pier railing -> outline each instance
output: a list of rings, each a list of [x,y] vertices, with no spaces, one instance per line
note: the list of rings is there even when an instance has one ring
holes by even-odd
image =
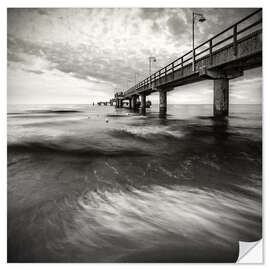
[[[232,43],[234,52],[234,56],[237,57],[238,53],[238,41],[252,32],[261,29],[262,19],[262,9],[259,9],[254,12],[212,37],[198,46],[194,48],[195,61],[194,65],[195,69],[193,72],[198,72],[198,66],[196,62],[206,56],[210,57],[210,67],[213,63],[213,54],[218,50]],[[164,67],[155,72],[145,79],[141,81],[134,86],[125,91],[124,94],[125,96],[134,92],[138,92],[147,88],[151,88],[152,83],[165,77],[165,78],[169,75],[173,80],[175,72],[179,73],[179,69],[183,73],[184,69],[187,65],[191,65],[193,61],[193,50],[191,50],[175,60]]]

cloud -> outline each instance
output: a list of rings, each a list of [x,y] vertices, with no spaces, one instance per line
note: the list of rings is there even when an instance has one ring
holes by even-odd
[[[38,9],[34,9],[41,15],[49,15],[50,13],[49,14],[49,9],[43,8],[36,8]]]
[[[155,22],[153,22],[152,27],[153,32],[158,33],[161,29],[159,25]]]
[[[183,18],[176,14],[175,14],[169,18],[167,22],[167,23],[169,30],[171,33],[179,38],[181,38],[181,37],[184,33],[188,32],[188,28]]]
[[[23,68],[24,71],[31,72],[37,74],[43,74],[44,72],[38,70],[24,69]]]
[[[163,8],[144,8],[140,9],[140,14],[139,16],[144,20],[155,20],[163,16],[167,13],[169,9]]]

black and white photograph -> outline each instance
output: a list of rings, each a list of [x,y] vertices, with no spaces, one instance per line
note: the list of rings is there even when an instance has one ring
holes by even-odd
[[[6,135],[7,155],[7,195],[6,263],[237,263],[248,251],[247,245],[254,247],[263,240],[263,154],[262,145],[263,105],[263,47],[263,22],[263,8],[258,1],[258,7],[161,7],[118,7],[66,7],[63,0],[63,7],[7,7],[7,44]]]

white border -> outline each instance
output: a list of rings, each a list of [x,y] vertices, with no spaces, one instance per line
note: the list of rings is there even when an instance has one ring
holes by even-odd
[[[260,7],[264,5],[268,1],[264,0],[240,0],[236,1],[232,0],[223,1],[207,0],[202,1],[200,0],[161,0],[131,0],[129,1],[121,0],[72,0],[34,0],[4,0],[5,7],[178,7],[182,8],[187,7]]]
[[[268,251],[269,233],[264,229],[269,227],[269,216],[264,206],[270,205],[269,184],[269,150],[270,128],[269,124],[270,106],[270,85],[269,81],[270,77],[269,63],[265,59],[270,59],[269,51],[270,45],[269,41],[270,25],[270,0],[236,0],[229,0],[225,1],[211,0],[198,1],[192,0],[165,0],[161,1],[151,0],[134,0],[130,1],[120,0],[97,0],[93,1],[79,0],[48,0],[44,1],[32,0],[1,0],[0,5],[1,10],[0,19],[1,40],[0,55],[0,80],[1,84],[0,97],[0,134],[1,138],[0,142],[1,182],[0,194],[1,202],[0,206],[1,216],[0,261],[1,265],[1,269],[13,269],[17,268],[24,269],[34,268],[45,269],[49,268],[56,269],[97,268],[124,269],[128,268],[139,269],[151,268],[155,269],[162,268],[185,268],[187,267],[205,269],[214,269],[217,267],[245,267],[245,269],[253,269],[257,267],[267,267],[268,262],[266,252]],[[6,54],[6,7],[263,7],[263,38],[264,46],[263,57],[264,61],[263,66],[264,81],[263,86],[264,91],[263,95],[263,156],[264,160],[263,165],[263,195],[264,245],[264,265],[259,266],[252,264],[237,265],[231,264],[156,264],[6,264],[6,245],[7,241],[6,232],[6,219],[7,199],[6,176],[7,169],[6,162],[6,93],[7,86],[6,83]]]

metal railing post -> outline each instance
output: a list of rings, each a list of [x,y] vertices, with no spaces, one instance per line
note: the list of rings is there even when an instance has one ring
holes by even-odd
[[[233,43],[234,45],[233,44],[234,48],[234,56],[237,56],[238,52],[237,39],[237,25],[238,24],[234,25],[233,30]]]
[[[183,61],[183,57],[181,57],[181,76],[185,75],[184,74],[184,73],[183,66],[184,68]]]
[[[209,42],[209,47],[210,61],[210,65],[214,64],[213,63],[212,47],[212,38]]]

